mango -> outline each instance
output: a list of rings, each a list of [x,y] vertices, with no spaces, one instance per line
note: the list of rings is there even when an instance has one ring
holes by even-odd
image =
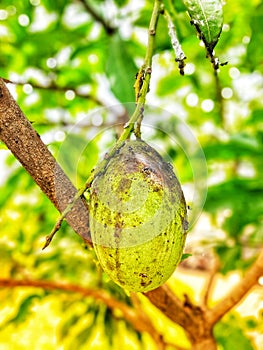
[[[92,240],[97,257],[103,269],[113,281],[128,291],[133,292],[146,292],[154,289],[161,285],[170,277],[181,260],[187,232],[187,212],[185,200],[180,184],[174,173],[172,165],[166,162],[156,150],[142,140],[125,140],[109,159],[105,168],[96,175],[91,186],[89,207],[90,213],[90,227]]]

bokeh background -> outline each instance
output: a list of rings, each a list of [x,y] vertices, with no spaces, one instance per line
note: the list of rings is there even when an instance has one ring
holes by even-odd
[[[156,52],[153,58],[153,69],[142,134],[144,139],[155,146],[174,167],[185,193],[191,219],[191,226],[185,251],[193,255],[180,265],[168,283],[180,298],[186,293],[192,301],[201,303],[206,293],[207,280],[214,277],[209,300],[211,306],[242,278],[243,274],[253,262],[262,248],[263,236],[263,183],[262,176],[263,154],[263,6],[260,0],[224,2],[224,25],[215,53],[221,63],[229,62],[221,67],[217,78],[182,3],[176,0],[174,18],[178,36],[187,57],[184,77],[180,75],[172,48],[165,20],[161,17],[158,26]],[[134,83],[136,73],[143,62],[147,41],[147,31],[152,9],[152,1],[102,0],[37,0],[13,1],[2,0],[0,6],[0,76],[13,82],[8,87],[25,114],[77,188],[83,184],[98,161],[113,144],[135,106]],[[58,217],[57,211],[6,147],[0,142],[0,255],[1,277],[13,280],[29,280],[61,282],[67,285],[106,291],[116,299],[131,306],[131,299],[101,271],[93,251],[64,223],[49,247],[45,251],[41,250],[46,236],[51,230]],[[148,334],[137,331],[120,313],[94,298],[60,290],[29,287],[0,288],[0,350],[33,349],[57,350],[72,349],[155,349],[156,345]],[[263,278],[240,305],[225,316],[215,329],[219,349],[263,349],[263,296],[262,292]],[[144,298],[139,297],[140,307],[153,321],[156,327],[169,343],[187,349],[189,344],[183,329],[168,320]]]

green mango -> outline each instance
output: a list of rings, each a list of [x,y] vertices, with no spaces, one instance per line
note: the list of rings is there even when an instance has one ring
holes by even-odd
[[[142,140],[125,140],[114,154],[109,158],[106,167],[96,175],[91,186],[89,207],[90,213],[90,227],[92,240],[97,257],[103,269],[113,281],[128,291],[139,292],[146,292],[154,289],[161,285],[171,276],[181,259],[186,237],[187,227],[187,211],[184,196],[180,185],[171,165],[164,160],[157,151]]]

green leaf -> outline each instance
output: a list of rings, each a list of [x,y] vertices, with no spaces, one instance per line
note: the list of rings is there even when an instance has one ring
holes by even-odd
[[[236,134],[231,137],[227,143],[218,142],[214,142],[207,145],[204,149],[205,155],[207,160],[213,159],[213,160],[217,159],[228,160],[235,159],[233,160],[244,158],[248,156],[253,157],[258,155],[262,156],[262,146],[258,140],[253,136],[248,135],[240,133],[241,134]]]
[[[251,223],[256,223],[260,226],[261,219],[263,212],[263,204],[262,200],[263,192],[263,185],[261,179],[234,179],[210,187],[208,193],[205,205],[205,210],[216,215],[222,210],[226,209],[230,209],[230,212],[222,224],[223,228],[226,229],[231,237],[237,237],[241,235],[245,226]]]
[[[192,254],[186,253],[187,254],[183,254],[181,260],[181,262],[188,258],[188,257],[192,256]]]
[[[215,248],[219,256],[222,263],[222,266],[221,271],[223,274],[227,274],[227,272],[232,271],[236,269],[241,267],[240,264],[245,262],[241,259],[242,252],[242,248],[240,245],[236,245],[232,247],[227,247],[224,245]]]
[[[235,349],[244,350],[253,350],[253,346],[249,340],[245,335],[243,329],[240,328],[240,318],[236,316],[231,315],[228,320],[217,323],[214,329],[215,336],[219,344],[221,344],[224,350],[231,350]]]
[[[134,26],[145,27],[147,27],[149,24],[149,20],[150,22],[152,8],[148,7],[146,7],[141,10],[138,17],[134,22]]]
[[[1,325],[0,330],[1,330],[5,327],[10,324],[14,324],[17,325],[24,322],[27,318],[31,311],[32,306],[35,300],[35,299],[39,299],[42,297],[38,294],[34,294],[32,295],[26,296],[26,298],[22,300],[19,306],[17,311],[14,315]]]
[[[223,12],[221,0],[184,0],[184,3],[191,18],[192,22],[195,26],[199,35],[201,40],[203,40],[208,51],[212,53],[213,50],[218,41],[219,37],[221,33],[223,22]]]
[[[105,334],[107,337],[111,346],[113,346],[114,334],[116,334],[117,330],[117,326],[116,321],[112,313],[112,310],[108,308],[107,309],[105,313],[104,326],[105,324]]]
[[[184,4],[183,0],[173,0],[172,3],[173,1],[173,5],[176,11],[177,12],[181,12],[186,10],[185,4]]]
[[[128,0],[114,0],[115,4],[119,7],[125,6],[128,2]]]
[[[263,46],[258,44],[263,40],[262,24],[263,18],[263,5],[262,3],[256,8],[255,9],[253,15],[252,14],[250,23],[252,31],[251,39],[248,46],[247,51],[247,61],[248,61],[250,65],[252,70],[259,69],[262,73],[263,67],[262,60],[263,50]]]
[[[126,43],[121,38],[118,33],[110,38],[108,57],[106,64],[106,74],[109,78],[111,89],[120,102],[133,102],[135,99],[134,89],[133,87],[137,70],[137,68],[131,56],[128,52],[126,47]]]

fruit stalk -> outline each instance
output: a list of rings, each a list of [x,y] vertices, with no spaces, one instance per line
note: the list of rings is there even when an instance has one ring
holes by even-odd
[[[163,11],[163,3],[159,0],[155,0],[154,4],[151,18],[148,31],[148,41],[144,63],[141,68],[141,70],[139,70],[143,72],[143,77],[141,87],[138,93],[138,97],[136,106],[135,110],[130,119],[128,123],[124,126],[124,130],[112,149],[110,151],[107,158],[105,158],[101,161],[90,175],[85,184],[78,192],[71,202],[67,205],[66,209],[62,212],[59,218],[53,228],[51,232],[46,238],[46,242],[43,249],[47,247],[51,242],[53,238],[56,233],[60,228],[63,221],[66,216],[71,210],[74,205],[84,194],[90,187],[93,180],[96,174],[100,173],[106,166],[109,160],[119,147],[123,141],[129,138],[134,129],[136,122],[141,121],[143,116],[144,107],[146,99],[146,96],[149,90],[152,66],[152,58],[154,53],[155,43],[155,37],[157,25],[160,13]],[[136,131],[137,136],[140,134],[139,127]]]

